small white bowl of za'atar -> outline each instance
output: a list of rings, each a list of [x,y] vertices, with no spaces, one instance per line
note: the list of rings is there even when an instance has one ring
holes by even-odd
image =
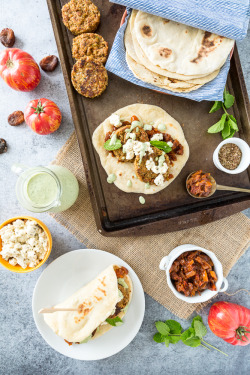
[[[239,138],[230,138],[221,142],[217,147],[214,152],[213,157],[213,161],[216,167],[220,170],[226,173],[231,174],[236,174],[240,173],[244,171],[249,167],[250,161],[250,149],[248,144],[243,140]]]

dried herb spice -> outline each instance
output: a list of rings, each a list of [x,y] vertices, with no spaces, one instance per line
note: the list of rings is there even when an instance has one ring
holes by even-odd
[[[219,160],[222,166],[227,169],[230,170],[235,170],[239,165],[241,161],[242,155],[242,153],[240,149],[236,144],[232,143],[227,143],[220,148],[218,156],[219,156]]]

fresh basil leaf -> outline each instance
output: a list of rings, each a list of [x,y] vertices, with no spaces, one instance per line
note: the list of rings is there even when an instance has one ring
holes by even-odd
[[[169,347],[169,339],[167,338],[165,338],[164,342],[165,340],[165,346],[168,347]]]
[[[166,320],[166,322],[165,322],[168,326],[170,329],[170,334],[180,334],[182,330],[182,328],[180,324],[181,323],[179,323],[174,320]]]
[[[166,153],[168,153],[173,149],[166,143],[168,142],[160,141],[150,141],[150,144],[155,147],[162,150]]]
[[[196,347],[200,345],[201,343],[201,342],[199,338],[195,336],[196,337],[192,337],[182,342],[186,345],[192,347]]]
[[[194,317],[191,324],[191,327],[194,328],[194,325],[195,321],[199,321],[199,322],[203,323],[202,318],[200,315],[198,315]]]
[[[194,322],[195,336],[196,336],[201,339],[202,337],[206,335],[207,331],[207,329],[205,325],[200,321],[196,321]]]
[[[226,121],[223,129],[221,134],[222,134],[223,139],[226,139],[230,137],[230,132],[231,134],[230,127],[228,121]]]
[[[222,109],[222,102],[220,101],[215,101],[215,102],[211,109],[210,109],[209,113],[213,113],[220,109],[221,107]]]
[[[104,148],[109,151],[117,150],[118,149],[122,147],[121,141],[120,139],[116,139],[116,140],[115,144],[111,145],[110,146],[111,139],[108,139],[104,144]]]
[[[116,316],[118,317],[112,318],[107,318],[106,321],[107,323],[113,326],[116,326],[116,323],[119,323],[123,324],[122,318],[121,320],[120,317]],[[119,325],[121,324],[117,324]]]
[[[178,343],[181,339],[181,337],[179,336],[173,336],[169,335],[168,338],[170,343],[173,344],[174,344]]]
[[[226,118],[226,114],[223,114],[221,118],[217,123],[213,125],[208,129],[208,133],[217,133],[223,130],[225,125]]]
[[[168,325],[161,321],[156,321],[158,322],[155,322],[156,329],[159,330],[157,331],[163,335],[168,335],[170,331],[170,327],[169,329]]]
[[[236,120],[234,118],[232,119],[229,115],[228,121],[229,125],[233,130],[237,131],[239,130],[237,124]]]
[[[224,105],[226,109],[231,108],[234,103],[234,96],[232,95],[227,91],[225,91],[224,94]]]
[[[165,341],[164,335],[163,337],[158,331],[153,337],[153,340],[158,343],[161,343]]]

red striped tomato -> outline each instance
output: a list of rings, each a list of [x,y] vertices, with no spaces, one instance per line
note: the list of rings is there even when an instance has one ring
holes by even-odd
[[[60,110],[56,104],[53,101],[43,98],[42,99],[38,99],[30,101],[27,106],[24,113],[24,117],[26,122],[31,129],[35,132],[42,135],[46,135],[52,133],[58,129],[60,125],[62,116]]]
[[[210,309],[208,317],[208,323],[210,328],[215,335],[221,338],[225,341],[233,345],[237,345],[244,346],[250,344],[250,309],[243,306],[227,302],[219,301],[214,303]]]
[[[20,49],[14,48],[6,49],[0,53],[0,75],[9,86],[15,90],[20,91],[30,91],[36,88],[39,83],[41,78],[41,74],[38,66],[32,56],[25,52]]]

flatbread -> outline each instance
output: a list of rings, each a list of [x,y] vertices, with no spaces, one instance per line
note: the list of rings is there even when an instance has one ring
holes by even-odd
[[[188,83],[184,81],[180,81],[176,80],[173,82],[166,77],[158,75],[158,74],[150,71],[146,68],[143,65],[139,64],[135,61],[126,53],[126,61],[130,70],[132,71],[135,77],[143,81],[168,90],[175,92],[189,92],[197,89],[203,85],[196,85]]]
[[[174,174],[174,178],[164,182],[163,186],[150,185],[149,189],[145,188],[145,183],[137,179],[133,163],[125,162],[124,163],[118,162],[117,158],[112,156],[113,155],[103,148],[106,133],[113,130],[113,127],[110,123],[110,118],[108,118],[101,124],[95,130],[92,138],[94,147],[99,155],[102,166],[108,175],[114,173],[117,177],[114,183],[121,190],[128,193],[133,193],[154,194],[164,189],[171,184],[181,171],[188,159],[189,155],[189,147],[185,138],[182,128],[179,123],[160,107],[152,105],[138,103],[138,104],[129,105],[116,111],[115,114],[118,114],[123,121],[131,121],[131,116],[136,115],[143,124],[148,124],[152,123],[156,127],[160,124],[166,124],[166,131],[161,133],[169,133],[173,138],[178,140],[184,146],[184,151],[183,155],[177,155],[177,160],[170,169],[170,173]],[[132,187],[127,187],[127,181],[132,180]]]
[[[57,335],[70,342],[81,342],[90,336],[95,329],[100,326],[100,328],[93,337],[94,338],[98,337],[113,327],[108,324],[101,325],[110,316],[119,300],[117,277],[113,267],[115,265],[110,265],[93,280],[89,283],[80,289],[67,299],[61,303],[58,304],[54,307],[78,308],[82,303],[84,306],[83,315],[75,311],[56,312],[49,314],[44,314],[44,320],[48,325]],[[130,278],[126,275],[126,282],[129,283],[130,291],[130,300],[132,295],[132,283]],[[123,311],[119,314],[120,318],[124,315]]]
[[[137,64],[139,64],[148,70],[147,75],[148,77],[156,74],[160,76],[160,82],[162,81],[164,76],[169,82],[169,79],[174,79],[178,82],[183,81],[189,84],[196,85],[203,85],[208,82],[214,79],[218,74],[220,70],[219,69],[212,73],[208,75],[202,76],[188,76],[177,74],[161,68],[152,64],[142,50],[136,38],[135,33],[131,33],[131,29],[133,32],[135,18],[138,11],[133,10],[128,22],[127,27],[125,31],[124,40],[126,50],[126,54],[130,56]],[[168,83],[165,81],[164,85]],[[197,87],[197,89],[201,86]]]
[[[169,71],[184,75],[209,74],[221,68],[225,62],[234,44],[233,40],[179,23],[140,11],[138,11],[135,18],[133,31],[132,35],[135,36],[141,48],[153,65],[158,66]]]

